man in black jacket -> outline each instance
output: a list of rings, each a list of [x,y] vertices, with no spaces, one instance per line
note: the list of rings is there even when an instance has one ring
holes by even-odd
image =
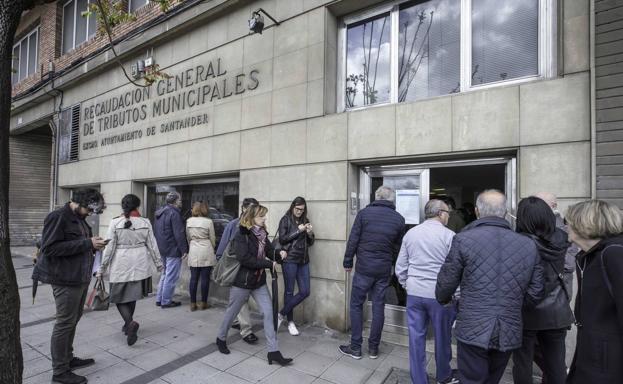
[[[400,249],[405,227],[405,219],[395,209],[395,193],[392,188],[385,186],[380,186],[375,193],[375,201],[358,213],[355,219],[348,241],[344,258],[343,265],[347,273],[353,269],[353,257],[357,256],[356,272],[353,276],[350,307],[351,325],[351,344],[339,346],[340,352],[356,359],[360,359],[362,355],[361,348],[362,343],[363,313],[363,306],[369,294],[372,298],[372,321],[368,345],[370,358],[374,359],[378,357],[378,352],[384,320],[385,293],[390,283],[390,278],[393,272],[393,263]]]
[[[73,355],[73,341],[77,324],[81,317],[91,277],[94,258],[94,251],[104,249],[106,242],[101,237],[93,237],[90,227],[84,219],[91,214],[100,214],[105,207],[103,197],[96,189],[79,189],[74,192],[70,202],[46,216],[41,241],[41,253],[32,275],[33,280],[51,284],[56,306],[56,320],[51,339],[51,352],[53,371],[53,382],[68,384],[82,384],[87,382],[85,377],[74,374],[71,370],[95,364],[93,359],[81,359]]]
[[[522,306],[535,306],[543,296],[543,273],[536,247],[531,238],[515,233],[506,220],[506,198],[500,191],[488,190],[478,195],[476,211],[478,218],[454,237],[450,251],[438,275],[436,289],[436,298],[442,304],[449,303],[460,284],[460,299],[455,334],[457,341],[457,359],[460,384],[494,384],[499,382],[513,350],[522,346]]]

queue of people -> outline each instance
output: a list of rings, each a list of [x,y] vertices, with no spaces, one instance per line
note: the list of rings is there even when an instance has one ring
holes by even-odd
[[[487,189],[476,198],[475,220],[458,224],[453,201],[430,199],[424,207],[425,220],[405,233],[405,219],[396,210],[394,189],[382,185],[375,193],[375,201],[357,214],[347,244],[343,262],[346,273],[354,269],[350,302],[351,336],[349,344],[339,346],[339,352],[358,360],[363,357],[363,306],[369,296],[372,302],[372,319],[367,351],[370,359],[378,358],[384,321],[385,297],[392,273],[406,290],[411,381],[416,384],[428,383],[425,350],[428,325],[432,325],[435,342],[436,383],[446,384],[498,383],[512,357],[514,383],[532,383],[534,361],[541,369],[545,383],[618,382],[623,375],[623,229],[623,215],[617,207],[595,199],[570,206],[563,220],[557,209],[556,197],[545,192],[520,200],[514,229],[507,219],[507,200],[502,192]],[[294,360],[283,356],[278,348],[277,331],[285,322],[292,337],[300,334],[293,320],[293,310],[310,295],[309,248],[314,245],[315,237],[304,197],[295,198],[279,223],[277,234],[271,243],[266,226],[267,208],[251,197],[243,199],[240,217],[229,222],[218,245],[207,203],[194,202],[191,217],[185,223],[180,211],[181,197],[176,191],[166,195],[166,205],[157,211],[154,226],[140,214],[141,199],[131,194],[122,197],[120,215],[111,220],[105,239],[94,235],[84,219],[105,209],[104,197],[95,189],[79,189],[65,206],[49,214],[45,219],[39,258],[33,273],[33,280],[52,284],[57,311],[51,344],[54,383],[85,384],[87,379],[71,371],[94,364],[94,360],[74,357],[72,344],[92,276],[107,278],[110,284],[110,302],[115,304],[123,322],[121,329],[131,347],[138,339],[139,322],[135,318],[136,302],[150,293],[152,275],[161,272],[155,303],[165,310],[182,305],[172,298],[185,259],[190,269],[190,311],[207,309],[211,270],[226,252],[233,253],[240,265],[229,293],[229,301],[215,342],[220,352],[228,355],[227,336],[231,327],[239,328],[244,341],[251,344],[259,342],[251,327],[247,302],[251,296],[262,311],[268,364],[288,365]],[[285,288],[282,309],[275,308],[267,284],[267,270],[274,271],[280,264]],[[565,366],[567,332],[574,323],[577,327],[577,343],[571,367]],[[572,290],[570,261],[575,261],[579,289],[576,295],[575,310],[571,309]],[[453,327],[457,345],[457,371],[451,370]],[[103,255],[99,269],[93,270],[94,252],[100,250]]]

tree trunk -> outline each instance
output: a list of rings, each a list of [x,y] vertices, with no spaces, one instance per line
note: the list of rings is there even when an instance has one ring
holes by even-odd
[[[12,52],[14,37],[21,15],[24,4],[22,0],[0,0],[0,347],[0,383],[13,384],[22,384],[23,360],[20,337],[20,301],[15,271],[11,257],[8,222],[9,218],[9,141],[11,98]]]

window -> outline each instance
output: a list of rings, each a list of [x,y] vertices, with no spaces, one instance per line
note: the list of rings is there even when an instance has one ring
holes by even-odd
[[[60,164],[79,160],[80,110],[80,103],[70,108],[61,111],[59,125],[59,160]]]
[[[86,41],[90,38],[95,35],[97,27],[95,14],[90,14],[83,17],[83,13],[87,12],[89,5],[93,0],[72,0],[64,4],[63,12],[62,54],[64,54],[75,48]]]
[[[129,0],[128,7],[130,13],[132,13],[139,9],[147,4],[148,4],[148,0]]]
[[[470,90],[502,83],[517,82],[544,77],[551,77],[556,66],[553,45],[555,41],[555,0],[446,0],[410,1],[399,0],[344,18],[340,34],[340,60],[341,66],[339,86],[341,110],[383,103],[411,101]]]
[[[18,42],[13,48],[12,68],[13,72],[12,75],[12,83],[15,84],[37,71],[38,61],[38,34],[39,28],[37,27]]]

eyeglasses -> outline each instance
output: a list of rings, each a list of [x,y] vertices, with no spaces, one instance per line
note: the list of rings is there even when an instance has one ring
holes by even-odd
[[[449,211],[448,210],[440,209],[439,212],[444,212],[449,214]]]
[[[302,208],[294,207],[294,211],[301,212],[302,212],[306,209],[304,208]]]

